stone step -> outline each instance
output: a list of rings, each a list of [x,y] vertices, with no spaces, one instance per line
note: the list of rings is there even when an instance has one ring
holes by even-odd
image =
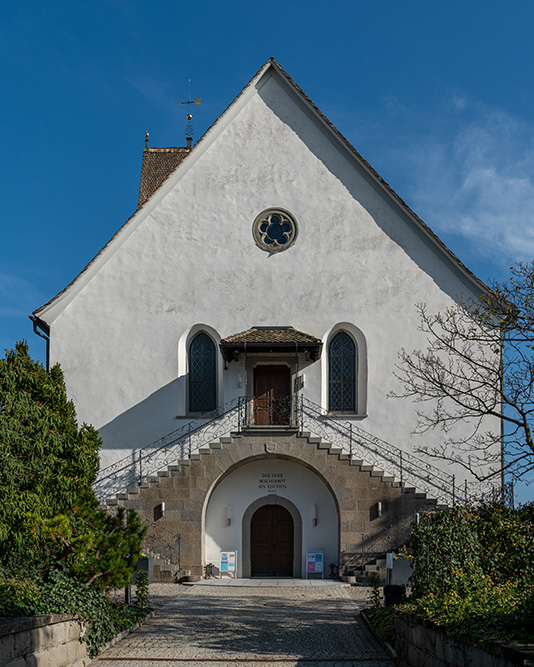
[[[135,486],[137,487],[128,487],[126,491],[129,495],[139,494],[139,486]]]
[[[205,447],[199,448],[198,453],[201,455],[207,455],[211,454],[211,450],[209,446],[207,447]]]
[[[149,483],[150,484],[155,484],[159,483],[159,477],[157,476],[150,476],[146,479]]]
[[[383,470],[381,470],[373,468],[373,469],[371,472],[371,477],[383,477],[385,473]]]
[[[181,466],[179,465],[169,465],[168,468],[169,472],[177,472],[181,470]]]
[[[170,476],[170,474],[169,470],[162,470],[157,472],[157,476],[160,478],[165,478]]]
[[[343,452],[342,448],[334,447],[329,447],[329,454],[334,455],[341,455]]]
[[[214,441],[209,444],[210,449],[214,450],[218,449],[217,450],[222,448],[222,444],[218,441]]]
[[[120,500],[127,500],[128,498],[128,493],[117,493],[116,496],[117,499]]]

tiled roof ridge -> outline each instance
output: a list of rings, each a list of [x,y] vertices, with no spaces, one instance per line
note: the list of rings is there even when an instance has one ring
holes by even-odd
[[[435,242],[447,252],[456,263],[487,292],[492,290],[466,266],[413,210],[408,205],[370,164],[355,148],[335,126],[323,113],[319,108],[291,77],[273,56],[268,61],[273,63],[287,79],[309,103],[319,115],[349,149],[354,154],[397,201],[422,227],[432,238]]]
[[[287,80],[306,100],[315,111],[355,156],[390,194],[428,234],[454,261],[472,279],[486,292],[492,292],[491,288],[466,267],[463,263],[430,228],[404,201],[360,154],[344,136],[322,112],[311,99],[290,76],[272,55],[267,62],[263,64],[250,80],[198,140],[191,149],[183,148],[189,151],[182,160],[186,161],[189,156],[226,114],[244,94],[264,69],[271,65],[275,67]],[[94,257],[67,286],[42,306],[32,313],[36,315],[69,289],[91,266],[135,216],[143,206],[139,206],[137,210],[129,217],[111,238]]]
[[[101,249],[85,266],[64,289],[59,292],[47,302],[32,313],[36,315],[43,310],[69,289],[94,263],[136,215],[143,206],[138,206],[137,210],[130,216]],[[195,149],[205,138],[212,128],[216,126],[220,120],[227,112],[242,96],[256,78],[271,61],[277,62],[272,58],[260,68],[243,88],[239,93],[192,147],[187,155],[184,156],[184,162]]]
[[[221,340],[220,344],[234,344],[240,342],[245,342],[245,339],[257,339],[246,342],[267,342],[271,343],[278,342],[303,342],[321,344],[321,339],[291,327],[279,327],[281,328],[271,327],[266,328],[258,327],[252,327],[244,331],[233,334]]]
[[[190,152],[191,149],[190,149],[186,147],[150,147],[143,149],[147,152]]]

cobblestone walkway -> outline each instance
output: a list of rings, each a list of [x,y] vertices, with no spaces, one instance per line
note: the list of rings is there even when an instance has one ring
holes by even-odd
[[[232,665],[291,667],[301,665],[313,665],[317,667],[391,667],[393,663],[358,618],[358,607],[363,601],[362,594],[349,587],[335,585],[326,587],[263,587],[251,588],[196,586],[185,589],[174,587],[174,595],[156,597],[153,603],[160,604],[154,617],[91,663],[91,667],[161,667],[165,665],[224,667]]]

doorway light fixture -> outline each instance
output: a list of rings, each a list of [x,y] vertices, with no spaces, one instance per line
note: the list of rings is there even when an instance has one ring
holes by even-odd
[[[231,526],[232,520],[232,509],[230,505],[226,506],[226,518],[225,516],[226,522],[226,526]]]
[[[316,504],[315,503],[312,507],[312,524],[313,526],[317,526],[318,524],[318,508]]]

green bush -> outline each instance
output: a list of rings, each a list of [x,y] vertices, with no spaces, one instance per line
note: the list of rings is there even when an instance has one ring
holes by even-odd
[[[142,605],[128,605],[108,599],[103,592],[93,585],[85,585],[78,579],[68,573],[64,566],[50,571],[48,579],[39,583],[8,578],[0,579],[0,616],[21,616],[39,614],[60,613],[73,614],[84,623],[86,628],[83,639],[87,644],[90,657],[96,656],[103,646],[123,630],[130,628],[137,622],[143,619],[152,610],[146,603]]]
[[[41,599],[42,593],[41,587],[34,580],[21,580],[11,577],[0,576],[0,616],[24,616],[35,612],[39,605]]]
[[[74,405],[68,399],[61,369],[56,365],[47,373],[43,366],[29,357],[27,343],[19,342],[0,362],[0,567],[13,574],[24,572],[24,579],[43,579],[56,562],[67,563],[71,571],[84,583],[94,583],[100,588],[125,586],[130,580],[141,551],[141,546],[146,531],[134,510],[125,511],[120,507],[115,516],[100,511],[92,487],[98,471],[100,438],[94,428],[86,424],[78,426]]]
[[[478,640],[489,639],[503,641],[534,641],[534,590],[532,586],[534,571],[534,516],[533,505],[514,510],[498,505],[486,505],[477,508],[461,507],[447,509],[413,527],[413,540],[414,600],[400,608],[415,614],[418,618],[431,621],[452,634],[467,634]]]

